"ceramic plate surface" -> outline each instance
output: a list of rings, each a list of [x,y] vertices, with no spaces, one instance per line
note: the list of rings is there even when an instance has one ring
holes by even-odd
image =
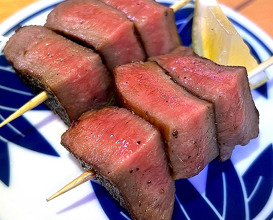
[[[92,181],[88,182],[65,194],[47,203],[45,199],[83,172],[78,162],[60,145],[60,137],[67,128],[58,117],[53,114],[43,104],[0,129],[0,220],[29,219],[54,219],[58,220],[81,219],[93,219],[100,220],[111,219],[115,220],[129,219],[128,213],[117,204],[101,186]],[[246,146],[236,146],[231,159],[223,163],[216,161],[211,162],[199,175],[194,178],[176,181],[176,193],[173,219],[273,219],[273,133],[273,82],[269,81],[266,85],[252,91],[253,98],[260,113],[260,135]],[[2,49],[4,44],[2,39],[0,54],[0,122],[34,96],[32,92],[19,79],[4,57]],[[253,54],[260,62],[273,55],[273,44],[272,39],[250,21],[231,10],[224,7],[226,13],[250,47]],[[44,24],[48,13],[61,1],[58,0],[38,2],[24,9],[0,25],[0,34],[8,38],[19,25]],[[184,45],[191,46],[191,31],[194,6],[190,4],[175,14],[177,26]],[[273,69],[268,68],[267,73],[272,75]],[[159,1],[168,5],[171,1]]]

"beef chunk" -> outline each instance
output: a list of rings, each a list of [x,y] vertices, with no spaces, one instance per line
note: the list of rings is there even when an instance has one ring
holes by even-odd
[[[155,56],[167,53],[182,44],[179,36],[177,32],[177,28],[175,23],[174,14],[173,10],[153,0],[100,0],[126,14],[129,19],[133,21],[141,38],[143,44],[145,49],[148,56]]]
[[[159,66],[152,62],[148,62],[144,63],[140,62],[121,66],[114,70],[115,82],[117,91],[121,98],[121,103],[152,123],[160,130],[167,144],[167,149],[173,171],[173,176],[175,179],[192,177],[197,174],[212,160],[219,155],[216,139],[216,132],[213,108],[212,104],[202,100],[192,95],[173,82],[164,72]]]
[[[84,112],[93,108],[100,108],[109,104],[112,98],[111,81],[110,77],[98,54],[95,53],[90,49],[85,48],[65,38],[42,26],[27,26],[19,29],[8,41],[4,50],[5,56],[22,78],[34,88],[38,92],[46,90],[50,94],[50,98],[45,102],[54,112],[58,113],[67,125],[78,118]]]
[[[62,135],[62,144],[77,158],[95,171],[98,178],[101,182],[120,203],[128,209],[133,219],[149,219],[153,220],[164,219],[171,219],[174,202],[174,182],[171,177],[166,156],[164,152],[164,146],[159,132],[148,122],[127,110],[122,108],[114,107],[107,107],[97,111],[91,111],[84,114]]]
[[[224,161],[230,158],[233,150],[236,145],[245,145],[253,138],[257,137],[259,132],[259,115],[254,103],[249,86],[246,69],[242,67],[221,66],[216,64],[210,60],[199,57],[196,55],[191,56],[190,52],[185,52],[184,48],[179,48],[174,53],[158,56],[150,59],[155,61],[170,74],[173,79],[179,84],[196,95],[203,99],[213,103],[215,108],[215,112],[217,127],[218,139],[220,147],[220,159]]]
[[[125,15],[109,6],[97,0],[69,0],[61,3],[49,14],[45,25],[51,29],[52,29],[96,49],[100,53],[109,69],[111,70],[115,66],[145,59],[145,54],[140,43],[138,41],[135,35],[134,25]]]

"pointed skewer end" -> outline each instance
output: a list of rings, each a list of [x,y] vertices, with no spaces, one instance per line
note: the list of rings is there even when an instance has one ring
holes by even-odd
[[[8,122],[7,121],[3,121],[0,125],[0,128],[7,124]]]
[[[72,189],[89,180],[93,179],[94,175],[95,175],[93,171],[92,170],[88,170],[86,171],[78,177],[69,183],[57,192],[50,197],[46,199],[47,202],[55,198]]]
[[[32,109],[40,104],[49,98],[49,94],[45,91],[44,91],[37,95],[21,107],[7,118],[0,124],[0,128],[2,127],[13,120],[17,118],[26,112]]]

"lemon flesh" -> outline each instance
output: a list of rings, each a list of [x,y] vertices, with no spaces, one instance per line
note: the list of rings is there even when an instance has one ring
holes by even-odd
[[[236,30],[231,22],[230,22],[221,9],[216,0],[195,0],[195,11],[193,23],[192,40],[193,38],[193,50],[199,55],[207,58],[221,65],[240,66],[245,66],[248,72],[254,69],[258,66],[258,64],[254,57],[251,54],[249,48],[245,43],[240,35]],[[267,81],[267,76],[263,73],[261,73],[260,76],[255,79],[250,81],[250,88],[256,88],[262,84]]]

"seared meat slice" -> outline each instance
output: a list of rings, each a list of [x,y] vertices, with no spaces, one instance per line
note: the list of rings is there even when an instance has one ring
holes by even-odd
[[[75,120],[84,112],[93,108],[99,108],[108,104],[112,97],[112,92],[110,88],[110,77],[99,56],[90,49],[81,46],[65,38],[42,26],[29,26],[18,29],[14,35],[8,41],[4,50],[5,56],[22,78],[34,88],[38,92],[46,90],[51,96],[46,102],[49,107],[58,114],[67,125],[70,125],[71,121]]]
[[[173,175],[174,179],[187,178],[197,174],[212,160],[219,155],[216,139],[216,135],[213,109],[213,105],[190,94],[172,81],[156,63],[152,62],[143,63],[139,62],[125,65],[115,68],[114,73],[116,88],[123,105],[132,110],[155,125],[160,130],[163,135],[167,145],[167,149],[173,171]]]
[[[45,25],[51,29],[75,39],[96,49],[100,53],[109,69],[111,70],[115,66],[136,61],[145,60],[145,54],[141,45],[135,36],[133,23],[124,15],[120,12],[105,4],[97,0],[69,0],[61,3],[49,14]]]
[[[218,138],[220,149],[220,159],[224,161],[230,158],[235,145],[245,145],[253,138],[257,137],[259,132],[259,114],[254,103],[249,86],[246,69],[243,67],[220,66],[209,60],[196,56],[187,56],[189,53],[185,55],[182,48],[176,50],[176,52],[152,58],[150,59],[155,61],[170,74],[175,81],[185,88],[201,98],[210,102],[214,103],[217,127]]]
[[[167,53],[182,44],[179,36],[177,32],[177,28],[175,23],[174,14],[173,10],[153,0],[100,0],[107,4],[121,11],[126,14],[129,19],[133,21],[142,40],[145,49],[148,56],[155,56]]]
[[[86,166],[94,170],[97,178],[121,204],[128,209],[133,219],[150,219],[148,220],[171,219],[174,202],[174,182],[171,177],[166,156],[164,150],[164,146],[159,132],[148,122],[127,110],[122,108],[114,107],[107,107],[103,109],[86,112],[63,134],[61,143],[77,158]]]

